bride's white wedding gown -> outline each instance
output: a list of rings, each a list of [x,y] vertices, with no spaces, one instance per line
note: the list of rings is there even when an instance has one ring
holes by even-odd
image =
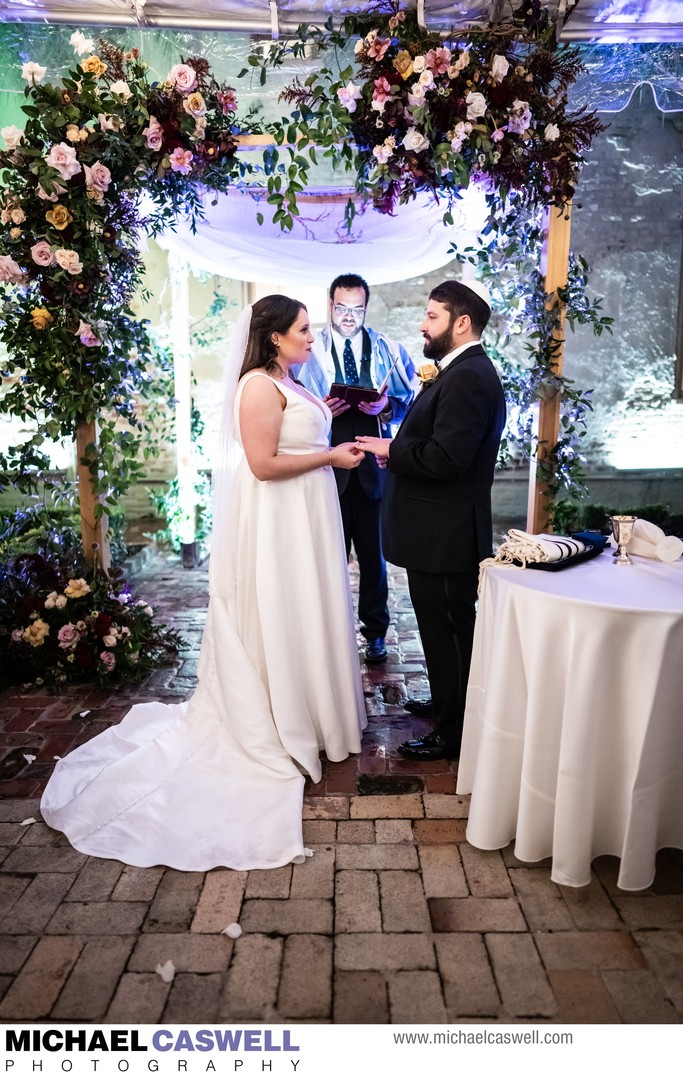
[[[343,537],[335,481],[330,467],[285,480],[257,481],[243,457],[238,469],[231,521],[233,556],[225,567],[224,595],[210,597],[196,693],[187,703],[170,705],[154,702],[137,705],[120,722],[58,762],[43,797],[40,809],[47,824],[65,833],[75,849],[141,867],[162,864],[182,870],[273,868],[303,857],[302,825],[303,771],[317,781],[321,777],[320,750],[335,762],[360,749],[361,732],[366,723]],[[327,449],[331,415],[324,405],[274,381],[286,399],[278,453],[298,454]],[[266,375],[255,371],[241,381],[235,408],[247,378]]]

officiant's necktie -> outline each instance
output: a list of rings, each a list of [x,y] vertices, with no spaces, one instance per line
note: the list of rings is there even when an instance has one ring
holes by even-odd
[[[352,346],[350,339],[346,339],[343,352],[344,374],[346,384],[351,385],[358,385],[359,381],[357,369]]]

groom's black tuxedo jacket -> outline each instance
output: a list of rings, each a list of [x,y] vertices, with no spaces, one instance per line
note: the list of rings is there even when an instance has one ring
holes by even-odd
[[[383,508],[383,547],[387,561],[417,571],[448,573],[474,570],[480,560],[492,553],[491,489],[498,449],[505,422],[505,405],[500,380],[493,365],[480,344],[475,342],[447,365],[437,378],[424,386],[411,405],[391,445]]]

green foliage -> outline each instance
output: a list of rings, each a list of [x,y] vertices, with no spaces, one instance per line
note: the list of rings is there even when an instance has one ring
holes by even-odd
[[[165,485],[163,490],[149,489],[149,495],[157,515],[166,520],[166,527],[154,533],[156,540],[169,543],[175,552],[180,552],[182,546],[180,529],[184,521],[184,513],[181,509],[179,497],[179,486],[177,477]],[[200,546],[204,546],[211,531],[212,516],[211,511],[211,481],[207,474],[199,471],[194,486],[194,524],[195,540]]]
[[[602,315],[601,300],[587,298],[589,268],[584,259],[570,255],[567,287],[547,295],[540,267],[545,230],[543,212],[529,207],[513,193],[504,200],[496,191],[486,195],[490,212],[488,223],[476,247],[455,256],[476,266],[478,276],[488,285],[494,304],[489,351],[498,360],[508,409],[508,424],[501,446],[500,465],[505,466],[515,462],[535,460],[556,530],[566,531],[569,520],[586,493],[582,442],[591,405],[591,390],[583,390],[557,371],[566,326],[590,325],[595,335],[610,332],[613,319]],[[560,395],[559,437],[555,445],[543,444],[540,457],[533,427],[538,403]],[[525,356],[510,357],[517,340],[523,340]]]
[[[16,558],[20,555],[34,553],[49,557],[77,557],[80,547],[80,516],[78,508],[78,490],[74,483],[54,479],[45,483],[40,492],[29,499],[25,505],[10,512],[0,512],[0,557],[7,559]],[[108,536],[112,563],[118,566],[129,553],[123,534],[124,528],[124,513],[118,509],[111,512],[108,521]]]
[[[152,234],[173,224],[179,212],[188,212],[193,223],[202,213],[200,185],[222,192],[252,169],[235,158],[236,100],[231,88],[217,84],[204,59],[192,59],[173,68],[165,82],[152,84],[135,48],[127,53],[101,40],[98,54],[79,59],[58,85],[43,84],[28,72],[23,110],[28,120],[23,132],[11,131],[0,157],[0,341],[7,347],[0,411],[34,425],[38,431],[26,444],[13,447],[0,462],[5,482],[24,490],[36,487],[45,461],[40,449],[46,442],[72,436],[78,424],[99,421],[98,441],[85,453],[94,491],[102,499],[96,510],[109,516],[130,485],[139,480],[153,445],[142,433],[139,412],[154,389],[151,376],[155,355],[145,324],[138,321],[129,305],[143,278],[138,236],[143,223]],[[150,208],[144,222],[139,211],[143,193]]]
[[[258,72],[262,85],[270,68],[313,53],[328,55],[303,82],[296,78],[280,97],[294,107],[290,115],[270,126],[278,148],[270,156],[272,173],[268,178],[268,201],[275,209],[274,220],[289,230],[297,213],[296,195],[307,186],[310,166],[316,163],[316,152],[331,160],[336,171],[353,173],[356,190],[384,213],[426,191],[446,200],[445,223],[452,221],[450,206],[472,179],[485,177],[503,196],[514,190],[525,205],[566,204],[572,197],[584,150],[603,126],[593,113],[567,110],[567,92],[582,68],[578,49],[557,44],[554,23],[545,6],[524,4],[484,31],[454,32],[450,41],[419,26],[416,10],[401,10],[399,0],[385,0],[367,11],[347,15],[337,30],[329,19],[322,28],[302,24],[294,37],[264,52],[252,53],[242,74]]]

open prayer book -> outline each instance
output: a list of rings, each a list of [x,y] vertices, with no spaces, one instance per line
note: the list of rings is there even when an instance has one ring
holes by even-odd
[[[356,385],[351,385],[335,382],[331,385],[328,393],[329,397],[342,400],[351,406],[357,408],[360,402],[371,402],[379,400],[385,393],[392,373],[398,361],[397,355],[381,385],[377,389]]]

